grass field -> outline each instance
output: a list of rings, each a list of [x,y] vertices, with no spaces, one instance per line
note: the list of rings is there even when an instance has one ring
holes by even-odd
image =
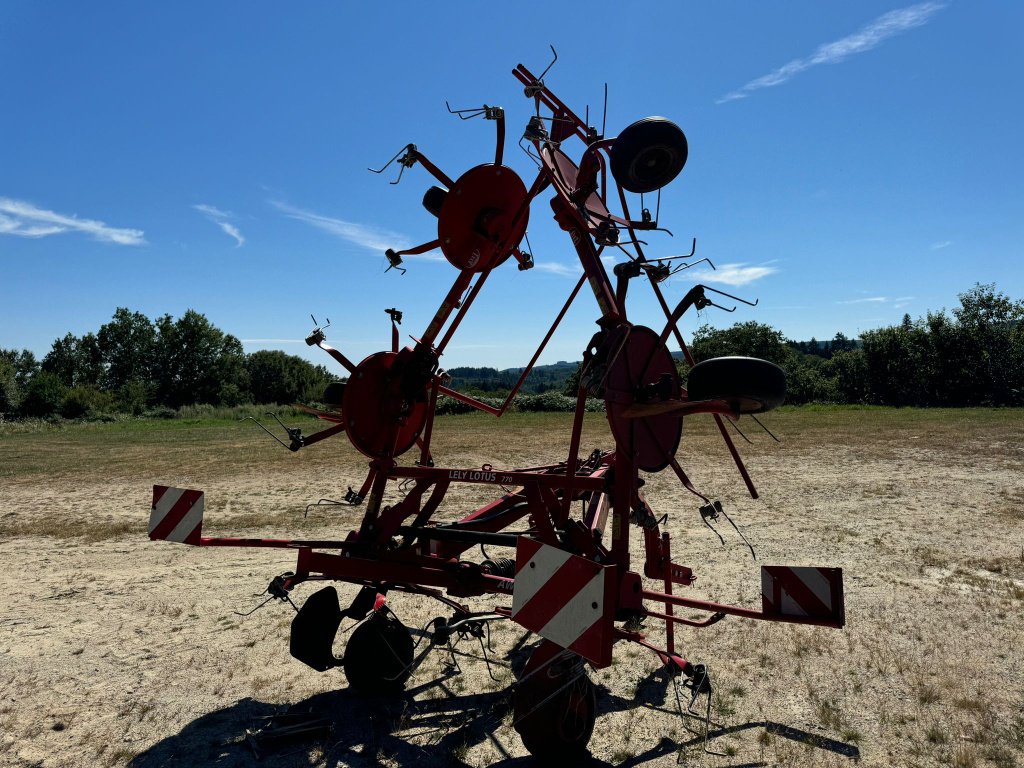
[[[710,755],[703,752],[698,721],[677,715],[673,688],[659,672],[657,658],[633,645],[617,646],[614,666],[597,672],[599,718],[591,746],[595,765],[755,765],[866,766],[1024,766],[1024,412],[1017,410],[906,410],[842,407],[779,409],[764,421],[783,442],[777,445],[745,418],[740,425],[755,445],[738,441],[762,497],[750,500],[709,418],[687,418],[678,458],[699,488],[720,499],[758,551],[758,563],[726,524],[724,546],[702,525],[691,497],[664,473],[647,478],[646,497],[673,535],[675,560],[697,570],[696,597],[759,606],[758,564],[842,565],[846,579],[847,628],[829,630],[729,619],[704,630],[676,631],[685,656],[710,665],[717,686]],[[242,740],[261,718],[295,705],[333,713],[334,735],[322,743],[284,748],[267,765],[528,765],[507,709],[508,663],[530,640],[513,624],[495,630],[495,678],[478,659],[460,657],[461,674],[445,668],[446,653],[434,652],[409,684],[411,694],[396,702],[361,699],[348,691],[341,671],[319,675],[288,656],[289,607],[276,603],[245,619],[232,613],[253,608],[270,578],[295,566],[288,551],[198,550],[146,540],[152,483],[204,489],[208,497],[204,533],[341,537],[358,522],[362,509],[305,506],[361,483],[367,467],[342,435],[292,455],[250,424],[211,418],[76,425],[0,424],[0,590],[0,766],[134,765],[250,765],[254,759]],[[436,427],[434,446],[439,465],[510,467],[565,459],[570,414],[511,414],[498,421],[483,415],[443,417]],[[436,517],[450,520],[488,499],[486,486],[455,488]],[[439,611],[408,596],[395,596],[393,608],[412,627],[421,627]],[[603,414],[588,416],[580,453],[611,444]],[[658,645],[662,626],[652,621],[648,628]],[[298,603],[315,590],[305,585],[295,592]],[[320,427],[308,419],[300,423],[308,434]]]

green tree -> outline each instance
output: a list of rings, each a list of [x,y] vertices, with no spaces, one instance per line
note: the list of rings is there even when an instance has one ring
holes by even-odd
[[[868,399],[867,374],[867,366],[864,354],[860,349],[845,349],[834,353],[829,363],[830,375],[834,378],[836,391],[839,402],[848,403],[866,403]]]
[[[116,396],[115,404],[118,411],[135,415],[141,415],[151,400],[151,383],[133,380],[127,382],[119,391]]]
[[[933,363],[927,330],[921,322],[909,326],[905,324],[879,329],[862,333],[863,350],[868,374],[868,397],[871,403],[901,406],[921,406],[931,404],[929,381],[934,381]]]
[[[113,395],[89,385],[82,385],[67,390],[61,402],[60,413],[64,418],[73,419],[88,416],[92,416],[109,411],[114,401]]]
[[[39,364],[31,351],[26,349],[20,351],[13,349],[0,349],[0,359],[6,360],[13,369],[16,384],[23,392],[32,378],[39,370]]]
[[[973,352],[965,364],[970,366],[977,389],[981,396],[979,404],[1006,405],[1024,402],[1021,391],[1024,387],[1024,360],[1021,356],[1019,340],[1024,317],[1024,301],[1014,301],[996,289],[994,284],[976,284],[973,288],[959,295],[960,307],[952,310]]]
[[[239,339],[214,327],[205,316],[193,310],[189,310],[175,322],[168,314],[156,320],[157,337],[155,347],[153,371],[157,402],[172,407],[195,403],[234,404],[244,401],[248,386],[244,352]]]
[[[54,341],[50,351],[43,359],[40,369],[55,374],[67,387],[86,386],[97,388],[103,383],[104,369],[102,354],[95,334],[89,332],[80,338],[69,333],[62,338]]]
[[[566,380],[561,390],[561,394],[573,398],[577,397],[580,383],[580,377],[583,364],[581,361]]]
[[[781,365],[788,359],[789,349],[782,332],[768,325],[752,321],[738,323],[727,329],[715,329],[706,324],[696,329],[690,349],[696,361],[700,361],[714,357],[733,356],[749,356],[764,359]]]
[[[0,419],[14,415],[18,411],[21,400],[21,391],[16,382],[15,367],[4,356],[0,354]]]
[[[111,321],[100,327],[97,338],[105,369],[104,388],[116,393],[130,381],[147,381],[151,374],[156,333],[153,323],[144,314],[119,307],[115,312]]]
[[[43,371],[39,371],[28,383],[20,408],[22,414],[31,417],[45,417],[57,413],[61,406],[68,389],[55,374]]]
[[[276,350],[261,350],[248,355],[245,361],[245,367],[249,380],[249,391],[254,402],[262,404],[269,403],[285,404],[300,401],[321,401],[324,389],[331,380],[331,376],[323,366],[315,366],[302,358]]]

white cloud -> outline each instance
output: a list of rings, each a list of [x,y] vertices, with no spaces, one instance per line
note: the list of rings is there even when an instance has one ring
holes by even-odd
[[[930,250],[938,250],[946,248],[952,245],[952,241],[941,241],[933,243],[929,246]]]
[[[245,239],[236,226],[229,221],[233,215],[229,212],[222,211],[214,206],[206,204],[199,204],[191,206],[202,214],[208,219],[219,226],[223,232],[233,238],[236,242],[236,247],[240,247],[245,243]]]
[[[733,263],[731,264],[722,264],[716,269],[701,268],[694,272],[686,271],[681,274],[690,280],[708,283],[717,283],[735,286],[744,286],[779,271],[776,268],[768,265],[748,266],[744,263]]]
[[[878,296],[876,297],[867,297],[858,299],[838,301],[837,304],[850,304],[873,303],[883,303],[889,301],[888,297],[882,296]]]
[[[272,205],[289,217],[312,226],[360,247],[381,253],[388,249],[401,250],[411,247],[408,238],[395,232],[323,215],[295,207],[279,201],[270,201]],[[403,259],[416,258],[433,261],[444,261],[444,256],[438,251],[423,254],[403,257]]]
[[[557,275],[564,276],[578,277],[581,273],[582,269],[579,264],[567,264],[560,262],[542,262],[535,265],[535,269]]]
[[[0,234],[5,234],[31,238],[39,238],[67,232],[81,232],[87,234],[100,241],[124,245],[141,245],[146,243],[143,230],[108,227],[104,222],[88,219],[80,219],[73,215],[69,216],[40,208],[31,203],[0,196]]]
[[[716,100],[716,105],[745,98],[756,90],[781,85],[796,75],[813,67],[824,64],[837,64],[856,54],[867,52],[888,39],[908,30],[926,24],[934,14],[946,6],[943,2],[924,2],[885,13],[858,31],[836,41],[820,45],[814,53],[807,57],[791,61],[768,74],[750,81],[740,88]]]
[[[300,344],[305,342],[301,339],[287,339],[265,338],[250,338],[246,339],[240,339],[241,343],[246,344]]]
[[[838,301],[837,304],[845,305],[864,304],[868,303],[873,304],[892,304],[897,308],[902,308],[911,302],[915,297],[911,296],[896,297],[880,296],[871,296],[857,299]]]

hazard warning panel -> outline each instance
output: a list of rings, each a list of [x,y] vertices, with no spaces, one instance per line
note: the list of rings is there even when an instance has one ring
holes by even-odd
[[[845,623],[844,593],[841,568],[796,567],[786,566],[762,566],[762,610],[766,615],[813,619],[841,628]]]
[[[194,545],[201,545],[201,533],[204,508],[204,495],[202,491],[175,488],[155,485],[153,489],[153,501],[149,525],[149,537],[153,540],[163,540]]]
[[[578,654],[599,668],[608,666],[611,662],[615,597],[615,566],[605,566],[527,537],[519,537],[517,543],[516,572],[513,593],[512,619],[538,635]]]

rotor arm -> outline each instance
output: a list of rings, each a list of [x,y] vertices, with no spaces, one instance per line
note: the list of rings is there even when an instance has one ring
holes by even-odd
[[[454,182],[442,171],[435,165],[421,152],[414,145],[410,145],[411,148],[408,153],[412,163],[418,162],[433,176],[445,186],[450,189],[454,186]]]

